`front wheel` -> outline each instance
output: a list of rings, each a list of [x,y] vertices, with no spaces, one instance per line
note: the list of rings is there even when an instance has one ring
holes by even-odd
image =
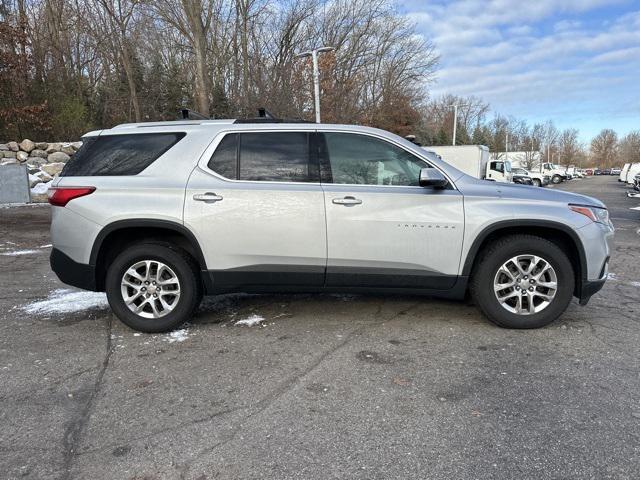
[[[189,319],[199,304],[202,297],[202,288],[194,262],[186,253],[163,244],[145,243],[126,248],[108,267],[106,282],[106,291],[109,304],[116,315],[123,323],[136,330],[148,333],[155,333],[168,331],[178,327]]]
[[[542,185],[540,180],[538,179],[532,179],[532,181],[533,185],[537,187],[541,187],[541,185]]]
[[[554,175],[552,178],[552,183],[554,184],[558,184],[562,182],[562,177],[559,175]]]
[[[542,327],[554,321],[565,311],[573,295],[575,281],[572,265],[566,254],[555,244],[543,238],[529,235],[513,235],[499,240],[490,245],[473,272],[470,288],[473,298],[485,315],[493,322],[502,327],[522,329]]]

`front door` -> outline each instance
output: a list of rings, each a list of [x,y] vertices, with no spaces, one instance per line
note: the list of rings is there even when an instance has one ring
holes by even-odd
[[[280,132],[276,131],[250,132],[229,132],[207,150],[205,158],[191,175],[186,191],[184,222],[195,234],[202,248],[214,287],[220,290],[257,289],[315,286],[323,286],[326,261],[326,228],[323,192],[319,182],[317,154],[310,146],[313,133],[302,131]]]
[[[429,166],[426,161],[396,145],[377,137],[355,133],[327,132],[320,136],[320,155],[322,163],[322,185],[325,192],[328,248],[327,283],[328,287],[392,287],[414,289],[449,289],[455,282],[459,266],[464,229],[463,197],[455,188],[440,189],[419,187],[419,175],[421,168]]]

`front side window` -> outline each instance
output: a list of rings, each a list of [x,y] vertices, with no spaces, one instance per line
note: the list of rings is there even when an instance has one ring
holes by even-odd
[[[426,162],[401,148],[383,140],[371,136],[348,133],[324,133],[325,146],[331,173],[332,184],[419,186],[420,170],[429,166]]]
[[[250,181],[302,182],[317,182],[319,177],[316,156],[311,154],[310,144],[311,136],[308,132],[257,132],[255,133],[242,133],[226,135],[217,147],[208,164],[210,169],[223,176],[230,179]]]
[[[499,161],[495,161],[490,163],[490,169],[496,171],[503,173],[504,173],[504,162]]]

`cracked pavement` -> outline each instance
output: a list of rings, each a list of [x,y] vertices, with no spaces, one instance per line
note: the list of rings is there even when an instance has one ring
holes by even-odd
[[[595,177],[554,187],[593,195],[608,203],[617,232],[611,279],[585,308],[573,301],[565,315],[546,329],[515,332],[494,327],[470,304],[403,296],[301,295],[236,295],[208,298],[183,336],[137,334],[123,325],[105,307],[65,314],[26,313],[20,308],[64,287],[48,269],[48,205],[0,208],[0,246],[4,249],[36,249],[36,253],[0,258],[0,478],[65,479],[184,479],[474,478],[535,479],[546,478],[638,479],[640,466],[640,212],[630,210],[639,200],[627,198],[615,177]],[[260,326],[234,326],[234,322],[255,314],[265,318]]]

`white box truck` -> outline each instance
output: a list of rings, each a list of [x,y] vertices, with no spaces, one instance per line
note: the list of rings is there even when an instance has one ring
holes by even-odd
[[[446,162],[467,174],[480,179],[486,179],[504,182],[511,182],[512,176],[510,162],[501,160],[490,160],[490,156],[488,147],[481,145],[465,145],[463,146],[425,146],[424,149],[433,152]]]

